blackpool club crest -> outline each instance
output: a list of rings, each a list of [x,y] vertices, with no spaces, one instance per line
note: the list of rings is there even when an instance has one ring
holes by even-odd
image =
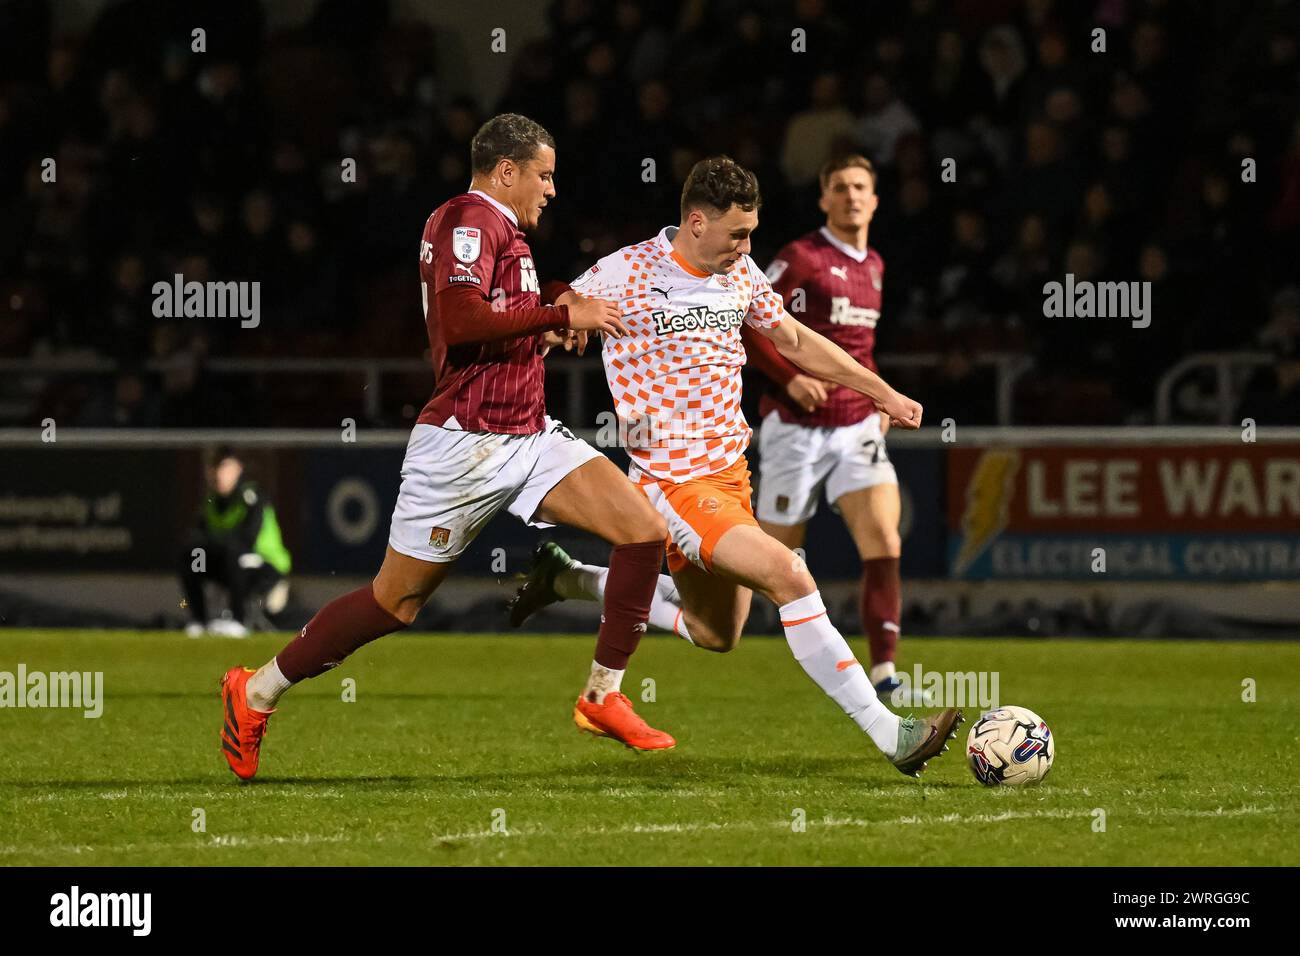
[[[457,259],[466,264],[473,263],[479,258],[481,246],[481,229],[474,227],[455,227],[453,231],[453,251]]]

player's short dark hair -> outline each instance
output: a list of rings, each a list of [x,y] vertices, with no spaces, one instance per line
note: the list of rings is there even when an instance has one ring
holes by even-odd
[[[824,191],[828,186],[831,175],[838,171],[850,168],[861,168],[866,170],[871,178],[873,190],[877,187],[877,174],[873,164],[865,157],[859,154],[844,154],[832,158],[822,168],[819,175],[820,185]]]
[[[703,159],[696,163],[686,178],[681,197],[681,214],[683,221],[691,210],[704,208],[711,218],[724,214],[734,205],[747,212],[758,209],[762,204],[757,176],[726,155]]]
[[[555,140],[546,129],[534,121],[519,114],[508,113],[495,116],[483,124],[476,133],[471,144],[471,163],[474,173],[489,173],[503,157],[520,166],[533,159],[541,145],[555,149]]]

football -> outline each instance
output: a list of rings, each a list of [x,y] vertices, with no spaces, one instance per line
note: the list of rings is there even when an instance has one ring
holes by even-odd
[[[985,787],[1036,785],[1048,775],[1054,761],[1054,740],[1048,726],[1037,714],[1023,707],[1007,706],[980,715],[971,727],[967,741],[967,759],[973,774]]]

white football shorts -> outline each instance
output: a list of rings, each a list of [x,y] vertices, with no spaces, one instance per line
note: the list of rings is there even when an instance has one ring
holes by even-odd
[[[545,495],[564,477],[601,453],[574,435],[559,422],[547,417],[543,431],[526,436],[464,431],[427,424],[414,425],[401,471],[402,481],[390,528],[389,544],[395,551],[421,560],[443,563],[457,559],[495,514],[505,509],[533,527],[552,527],[533,518]]]
[[[888,457],[877,411],[858,424],[833,427],[812,427],[782,421],[774,410],[764,418],[759,435],[760,464],[756,514],[759,520],[778,525],[803,524],[817,512],[819,494],[823,488],[827,501],[832,505],[846,493],[883,484],[897,484],[897,474]]]

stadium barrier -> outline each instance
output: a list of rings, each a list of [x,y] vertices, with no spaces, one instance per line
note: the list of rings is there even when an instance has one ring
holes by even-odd
[[[363,380],[362,409],[369,421],[383,418],[386,379],[392,376],[428,376],[431,370],[423,358],[345,358],[323,359],[275,358],[204,358],[203,371],[218,377],[278,376],[311,377],[354,375]],[[1191,374],[1210,371],[1215,383],[1211,392],[1199,397],[1213,405],[1213,418],[1219,425],[1228,425],[1237,403],[1241,375],[1273,363],[1276,357],[1266,352],[1196,352],[1170,367],[1159,378],[1153,395],[1156,425],[1172,424],[1175,387]],[[67,358],[0,359],[0,377],[46,380],[63,376],[108,376],[121,370],[112,359],[75,355]],[[1034,367],[1032,357],[1017,352],[982,352],[971,357],[976,367],[993,369],[997,425],[1009,428],[1013,423],[1015,387],[1020,378]],[[548,375],[563,379],[563,421],[588,421],[586,396],[588,380],[604,370],[596,355],[581,356],[560,356],[548,365]],[[943,353],[910,353],[885,356],[880,360],[884,370],[939,369],[947,359]],[[195,359],[184,357],[148,360],[142,367],[155,375],[194,369]],[[7,411],[0,404],[0,416],[22,417],[28,409],[16,406]]]
[[[1230,425],[1232,415],[1238,404],[1237,399],[1242,382],[1234,379],[1233,372],[1250,373],[1259,368],[1275,364],[1278,358],[1271,352],[1207,352],[1190,355],[1170,367],[1157,382],[1155,397],[1155,420],[1158,425],[1169,425],[1173,419],[1174,388],[1190,374],[1208,370],[1214,374],[1214,388],[1211,395],[1202,397],[1214,403],[1214,421],[1223,426]]]
[[[385,409],[385,380],[392,376],[422,376],[419,401],[423,401],[432,374],[427,360],[410,358],[204,358],[200,364],[193,357],[179,356],[162,359],[151,359],[142,364],[144,371],[155,374],[192,371],[200,366],[205,373],[219,378],[261,376],[279,376],[320,379],[329,376],[356,376],[362,380],[361,410],[368,421],[382,421]],[[558,418],[578,422],[590,420],[587,399],[588,384],[596,384],[599,391],[604,392],[603,364],[595,353],[583,356],[559,355],[547,364],[548,379],[564,381]],[[89,356],[73,356],[64,358],[0,359],[0,376],[47,381],[59,377],[109,376],[122,370],[112,359]],[[1030,357],[1016,352],[982,352],[970,357],[976,367],[993,369],[997,422],[1004,427],[1012,423],[1014,390],[1017,380],[1034,365]],[[948,357],[942,353],[914,353],[888,356],[880,361],[886,370],[941,368]],[[7,414],[16,421],[30,413],[25,406],[8,409],[0,402],[0,421]]]
[[[903,490],[905,630],[934,633],[1300,635],[1300,428],[1123,428],[1002,429],[952,427],[890,432],[889,447]],[[382,558],[407,432],[398,430],[321,431],[92,430],[64,428],[46,437],[40,429],[0,429],[0,618],[10,624],[73,614],[112,622],[173,626],[180,621],[173,569],[202,500],[204,461],[220,443],[236,447],[275,505],[294,561],[294,582],[309,607],[338,591],[343,578],[367,579]],[[513,575],[525,568],[539,534],[506,516],[491,524],[460,561],[458,584],[438,595],[427,617],[461,629],[500,628],[499,610]],[[809,530],[808,564],[841,613],[853,621],[858,559],[845,529],[823,502]],[[582,559],[601,562],[608,549],[587,536],[556,528],[550,535]],[[570,624],[589,609],[568,602],[556,625]],[[755,627],[772,627],[770,609],[756,607]],[[620,465],[627,461],[620,449],[606,449]]]

